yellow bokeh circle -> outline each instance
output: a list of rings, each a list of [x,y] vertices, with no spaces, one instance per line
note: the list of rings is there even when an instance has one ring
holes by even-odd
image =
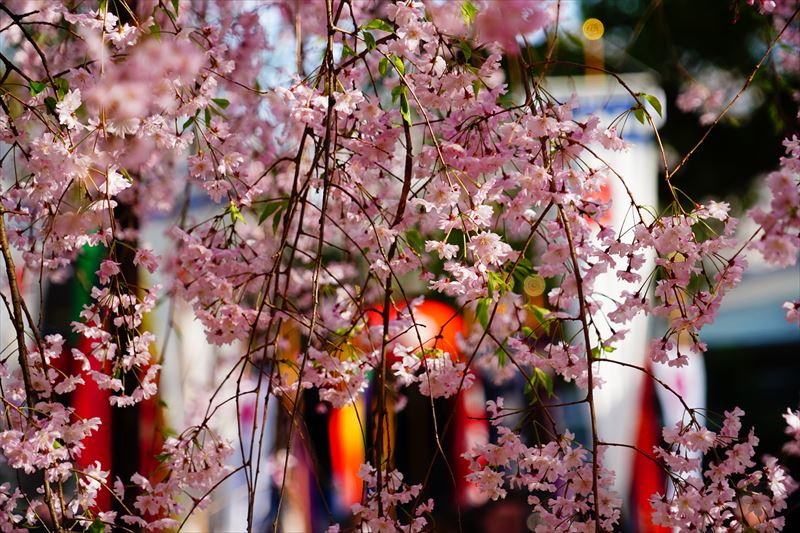
[[[590,40],[598,40],[603,36],[604,32],[604,25],[599,19],[595,18],[589,18],[583,23],[582,30],[585,37]]]

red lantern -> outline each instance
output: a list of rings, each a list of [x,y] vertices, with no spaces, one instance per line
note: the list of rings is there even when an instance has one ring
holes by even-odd
[[[416,325],[401,333],[391,340],[392,344],[400,344],[409,348],[436,349],[448,352],[454,360],[461,360],[461,355],[457,341],[459,333],[464,334],[464,322],[459,312],[449,305],[439,301],[426,299],[420,305],[414,305],[412,309],[413,319]],[[382,325],[383,321],[382,307],[368,311],[368,326],[373,327]],[[396,320],[398,316],[398,311],[403,311],[408,305],[404,302],[393,306],[389,309],[389,320]],[[397,360],[392,349],[389,353],[389,365]]]

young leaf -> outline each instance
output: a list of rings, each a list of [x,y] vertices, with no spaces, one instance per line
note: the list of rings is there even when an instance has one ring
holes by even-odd
[[[552,397],[553,393],[553,381],[551,376],[539,368],[535,368],[534,373],[537,383],[542,385],[547,393],[548,397]]]
[[[172,454],[168,452],[164,452],[157,454],[155,457],[158,462],[163,462],[171,458]]]
[[[372,50],[376,48],[376,42],[374,36],[369,32],[365,31],[364,33],[363,31],[364,40],[368,50]]]
[[[46,88],[46,84],[34,81],[30,81],[29,88],[31,96],[35,96],[40,93]]]
[[[459,46],[462,52],[467,63],[471,60],[472,54],[472,49],[470,45],[466,41],[460,40],[459,42]]]
[[[245,223],[245,220],[241,212],[235,204],[231,198],[229,207],[232,221],[234,224],[238,220],[242,221],[242,223]]]
[[[281,220],[280,212],[281,213],[284,209],[285,207],[286,206],[282,204],[278,211],[277,211],[273,217],[272,228],[273,234],[277,234],[278,228],[280,224]]]
[[[230,103],[227,99],[219,98],[212,98],[212,102],[213,102],[220,107],[220,108],[225,109],[230,105]]]
[[[156,22],[154,22],[149,28],[151,35],[153,35],[156,39],[160,39],[160,25]]]
[[[353,49],[348,45],[347,44],[343,44],[342,53],[342,58],[344,58],[350,56],[354,56],[356,55]]]
[[[406,231],[406,241],[412,249],[419,253],[423,253],[425,246],[425,240],[417,229],[413,228]]]
[[[398,85],[393,88],[391,92],[392,100],[393,104],[396,104],[397,100],[400,96],[401,94],[405,93],[405,87],[402,85]]]
[[[645,118],[644,111],[642,107],[635,107],[633,110],[635,118],[642,124],[645,124]]]
[[[389,59],[385,57],[383,57],[380,61],[378,66],[379,72],[381,76],[385,76],[388,70],[389,66]]]
[[[472,86],[475,98],[479,95],[480,90],[482,86],[482,82],[479,80],[473,80],[472,82]]]
[[[657,112],[660,118],[662,115],[662,106],[659,100],[655,96],[648,94],[641,94],[645,99],[653,108]]]
[[[271,199],[266,202],[266,204],[259,217],[258,222],[259,225],[281,208],[284,207],[287,201],[285,198],[279,198],[277,199]]]
[[[482,298],[478,300],[476,308],[476,315],[482,327],[486,328],[488,324],[488,307],[491,302],[491,298]]]
[[[478,8],[468,0],[464,0],[461,5],[461,13],[464,20],[466,26],[469,28],[474,21],[476,16],[478,12]]]
[[[551,323],[545,317],[551,312],[545,308],[541,307],[531,304],[525,306],[531,311],[535,318],[538,323],[539,323],[546,334],[550,334],[550,327]]]
[[[56,114],[56,106],[57,102],[56,99],[51,96],[47,96],[44,100],[45,105],[48,111],[54,115]]]
[[[380,19],[375,19],[360,27],[363,30],[375,30],[375,29],[383,31],[390,33],[394,33],[392,26],[385,21]]]
[[[63,99],[64,95],[69,91],[69,84],[68,80],[61,78],[56,78],[54,81],[57,88],[57,94],[59,99]]]
[[[408,100],[405,91],[402,91],[400,97],[400,109],[401,115],[404,120],[409,126],[412,125],[410,114],[410,109]]]
[[[394,63],[395,67],[401,76],[405,74],[404,64],[401,58],[396,56],[394,58]]]

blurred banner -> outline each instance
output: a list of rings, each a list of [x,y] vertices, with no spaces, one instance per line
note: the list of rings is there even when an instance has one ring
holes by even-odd
[[[605,383],[595,394],[599,439],[638,447],[646,453],[652,453],[652,447],[660,441],[659,409],[663,414],[665,423],[672,426],[683,417],[683,407],[673,395],[664,392],[658,384],[645,385],[645,370],[657,373],[658,377],[683,394],[691,407],[705,407],[705,378],[702,356],[691,357],[688,367],[662,369],[651,366],[648,352],[653,326],[647,316],[640,314],[624,325],[629,332],[625,339],[616,345],[616,350],[601,357],[640,367],[632,368],[604,361],[597,363],[597,374]],[[577,95],[578,107],[574,112],[574,119],[582,120],[592,113],[599,115],[602,125],[615,125],[617,133],[629,144],[626,150],[614,152],[597,145],[591,148],[598,156],[587,162],[595,167],[607,166],[614,171],[607,172],[607,184],[600,192],[603,200],[611,198],[611,208],[599,222],[614,229],[623,237],[633,226],[637,216],[631,207],[631,196],[640,205],[656,209],[659,173],[662,160],[652,127],[646,122],[641,124],[630,110],[637,104],[634,96],[614,76],[589,75],[581,77],[550,78],[546,87],[560,102]],[[615,489],[625,501],[624,508],[635,509],[631,518],[650,532],[648,496],[655,491],[664,492],[665,483],[657,466],[632,449],[611,445],[604,450],[604,466],[616,472]],[[611,268],[596,279],[595,291],[608,297],[600,301],[596,324],[603,339],[614,333],[601,315],[615,309],[611,302],[620,298],[623,290],[634,291],[633,285],[618,280],[615,269]],[[662,103],[666,101],[663,90],[646,74],[622,75],[624,83],[634,92],[652,95]],[[665,109],[658,113],[648,106],[655,128],[663,125]],[[655,257],[651,250],[642,271],[647,272],[653,270]]]

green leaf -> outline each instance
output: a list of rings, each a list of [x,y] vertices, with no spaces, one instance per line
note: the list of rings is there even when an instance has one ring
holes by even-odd
[[[180,0],[172,0],[172,4],[174,11],[176,15],[179,14],[179,6]]]
[[[464,56],[466,62],[470,62],[472,55],[472,49],[470,45],[464,40],[459,40],[459,46]]]
[[[265,220],[271,216],[279,210],[284,208],[289,201],[285,198],[279,198],[267,200],[266,204],[259,217],[258,224],[262,224]]]
[[[57,94],[59,99],[63,99],[64,95],[69,91],[69,84],[68,80],[61,78],[56,78],[54,81],[57,88]]]
[[[530,395],[530,399],[529,404],[531,406],[536,404],[538,400],[536,396],[531,394],[533,389],[531,385],[531,381],[526,380],[523,387],[523,393],[526,397]]]
[[[529,303],[526,307],[532,312],[537,321],[541,324],[546,334],[550,334],[550,323],[545,317],[551,312],[546,309]]]
[[[634,108],[633,111],[635,117],[641,124],[645,124],[645,117],[643,108],[639,106]]]
[[[53,114],[54,116],[56,113],[56,106],[57,102],[56,99],[51,96],[47,96],[44,100],[45,105],[49,112]]]
[[[474,21],[476,16],[478,12],[478,8],[468,0],[464,0],[461,5],[461,13],[464,20],[466,26],[469,28]]]
[[[31,96],[35,96],[42,92],[46,88],[46,84],[34,81],[29,81],[29,88]]]
[[[153,35],[156,39],[160,39],[161,30],[160,29],[160,25],[156,22],[154,22],[149,28],[151,35]]]
[[[212,102],[213,102],[220,107],[220,108],[225,109],[230,105],[230,103],[227,99],[221,98],[212,98]]]
[[[354,56],[356,55],[353,49],[348,45],[347,44],[343,44],[342,53],[342,58],[344,58],[350,56]]]
[[[404,64],[401,58],[395,55],[394,59],[394,63],[395,67],[401,76],[405,74],[405,71]]]
[[[553,397],[553,381],[551,376],[539,368],[534,368],[534,375],[538,385],[539,384],[543,386],[549,397]]]
[[[423,253],[425,248],[425,240],[417,229],[413,228],[406,231],[406,241],[412,249],[419,253]]]
[[[231,198],[229,208],[231,216],[232,222],[234,225],[238,219],[243,223],[245,223],[245,220],[241,212],[235,204]]]
[[[278,198],[274,199],[266,200],[266,204],[259,217],[258,224],[260,225],[269,218],[273,216],[272,225],[273,233],[277,233],[278,227],[280,225],[281,219],[280,213],[288,207],[289,202],[288,198]]]
[[[505,277],[498,273],[489,271],[487,274],[487,286],[490,298],[496,290],[500,292],[501,295],[505,293],[510,288],[506,282]]]
[[[195,116],[189,118],[183,123],[182,127],[182,131],[184,131],[189,127],[193,125],[195,120]]]
[[[154,457],[160,462],[163,462],[167,460],[172,456],[169,452],[163,452],[158,454]]]
[[[206,128],[210,127],[211,116],[211,112],[207,106],[204,110],[204,121]]]
[[[374,50],[376,47],[376,42],[374,36],[369,32],[364,31],[366,32],[363,32],[364,40],[368,50]]]
[[[486,328],[488,324],[488,307],[492,300],[491,298],[482,298],[478,300],[476,308],[476,315],[482,327]]]
[[[390,63],[388,58],[387,57],[383,57],[380,61],[378,66],[379,72],[381,76],[385,76],[388,70]]]
[[[410,114],[410,109],[408,100],[405,91],[402,91],[400,98],[400,109],[401,115],[404,120],[409,126],[412,125]]]
[[[390,24],[385,21],[381,19],[375,19],[360,27],[363,30],[375,30],[375,29],[383,31],[390,33],[394,33],[394,30]]]
[[[499,291],[501,295],[507,292],[510,288],[509,284],[506,280],[504,275],[496,272],[489,271],[487,274],[487,285],[491,296],[495,290]]]
[[[477,97],[479,93],[482,86],[482,84],[480,80],[473,80],[472,83],[473,90],[474,92],[474,96]]]
[[[648,94],[641,94],[645,99],[653,108],[657,112],[660,118],[662,115],[662,106],[659,100],[655,96]]]
[[[533,265],[530,259],[523,257],[518,262],[516,266],[516,270],[524,272],[526,276],[533,272]]]
[[[400,95],[405,93],[405,87],[402,85],[398,85],[393,88],[391,92],[392,100],[393,104],[396,104],[397,100],[400,96]]]
[[[102,533],[105,529],[105,524],[97,517],[87,529],[87,533]]]
[[[273,234],[277,234],[278,228],[280,224],[281,220],[281,218],[279,215],[282,210],[283,212],[283,208],[282,208],[274,215],[272,225]]]

